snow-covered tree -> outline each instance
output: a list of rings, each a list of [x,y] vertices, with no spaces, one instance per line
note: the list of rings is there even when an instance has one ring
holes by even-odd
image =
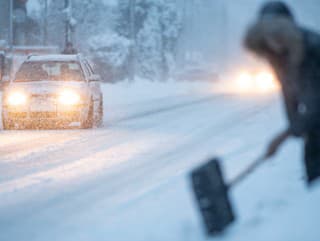
[[[65,43],[65,21],[70,17],[76,25],[74,35],[74,42],[76,47],[82,52],[89,54],[95,59],[99,61],[100,69],[104,69],[102,65],[106,64],[105,69],[118,73],[111,76],[123,76],[123,74],[129,75],[134,62],[136,74],[142,77],[154,80],[165,80],[170,73],[174,65],[177,41],[180,35],[181,23],[180,12],[177,6],[177,0],[118,0],[117,5],[113,6],[107,5],[105,0],[94,0],[72,1],[72,13],[69,9],[65,9],[65,0],[57,0],[53,1],[49,1],[48,24],[48,34],[49,44],[57,45],[63,48]],[[114,40],[118,40],[120,44],[116,44]],[[116,54],[116,50],[121,52]]]
[[[77,1],[77,4],[73,4],[73,18],[77,21],[75,38],[78,45],[80,47],[83,49],[87,49],[87,40],[91,39],[94,36],[104,34],[109,32],[113,28],[114,22],[114,9],[107,5],[105,5],[103,0],[89,0],[85,1]]]
[[[149,6],[147,12],[147,16],[142,28],[139,32],[137,38],[136,54],[137,62],[138,74],[143,77],[150,79],[160,79],[162,76],[162,72],[163,68],[162,63],[162,28],[160,20],[161,18],[160,12],[158,6],[154,5]]]
[[[54,1],[51,1],[49,5],[48,18],[48,44],[53,45],[57,45],[61,47],[61,49],[64,45],[64,30],[65,32],[64,23],[64,17],[62,12],[64,8],[64,1],[58,0]]]
[[[145,9],[146,17],[141,30],[139,31],[137,41],[138,49],[139,69],[141,74],[145,77],[156,79],[165,80],[170,73],[171,69],[174,65],[175,46],[179,37],[181,26],[181,20],[179,16],[177,6],[175,2],[168,0],[154,1],[156,0],[140,0],[143,1],[147,1],[147,9]]]
[[[117,18],[116,31],[122,36],[127,37],[125,38],[130,38],[130,0],[120,0],[118,1]]]
[[[163,6],[161,9],[161,20],[160,18],[162,33],[162,55],[163,67],[166,73],[170,75],[173,71],[175,67],[176,49],[179,37],[180,37],[182,26],[182,19],[180,15],[180,11],[178,10],[177,3],[169,0],[165,0]]]
[[[94,61],[100,73],[105,81],[110,82],[126,78],[127,74],[126,69],[128,58],[131,41],[125,38],[120,36],[116,32],[108,31],[110,32],[105,32],[99,35],[96,35],[90,38],[88,42],[88,45],[90,49],[91,57]]]
[[[117,32],[121,35],[129,39],[133,42],[134,46],[133,52],[129,61],[135,61],[136,72],[139,76],[150,79],[156,79],[165,80],[170,72],[172,66],[174,66],[175,52],[176,43],[179,37],[181,26],[181,20],[176,2],[171,0],[134,0],[135,6],[132,8],[132,0],[120,0],[119,2],[118,27]],[[134,25],[130,22],[133,13]]]
[[[109,31],[113,26],[114,21],[113,17],[114,9],[109,6],[105,4],[103,0],[92,0],[76,1],[72,1],[71,9],[65,9],[64,3],[65,4],[64,0],[57,0],[53,1],[50,1],[49,7],[48,20],[49,34],[49,38],[52,44],[57,44],[62,47],[64,46],[65,22],[67,17],[72,18],[70,22],[75,26],[74,41],[78,47],[82,50],[88,50],[87,43],[88,39],[95,35],[101,34],[105,31]]]

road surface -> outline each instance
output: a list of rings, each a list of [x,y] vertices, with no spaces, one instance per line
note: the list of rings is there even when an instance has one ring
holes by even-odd
[[[105,96],[105,116],[103,126],[92,130],[45,130],[1,131],[0,139],[0,240],[64,240],[64,232],[76,234],[82,230],[94,230],[96,220],[109,221],[126,205],[171,179],[188,171],[211,155],[217,154],[224,155],[231,160],[224,165],[233,167],[228,176],[232,176],[243,168],[248,160],[239,161],[231,164],[232,157],[238,156],[242,153],[252,150],[252,144],[256,145],[254,154],[261,149],[267,138],[276,131],[274,127],[257,141],[255,130],[260,127],[257,122],[268,122],[269,114],[276,112],[276,116],[280,119],[280,112],[275,97],[246,97],[229,94],[206,93],[200,95],[184,94],[162,98],[145,99],[134,103],[129,101],[115,105]],[[234,136],[234,140],[225,136]]]

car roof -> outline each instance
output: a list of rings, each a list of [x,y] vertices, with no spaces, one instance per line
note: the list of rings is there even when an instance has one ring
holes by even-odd
[[[57,55],[33,55],[28,57],[27,62],[44,62],[48,61],[59,62],[72,62],[79,61],[79,55],[67,55],[59,54]]]

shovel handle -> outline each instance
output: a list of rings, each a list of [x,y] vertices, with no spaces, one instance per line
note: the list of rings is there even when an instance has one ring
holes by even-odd
[[[228,187],[229,189],[234,186],[241,182],[243,180],[257,168],[263,163],[274,155],[282,144],[284,142],[285,142],[290,135],[290,133],[289,129],[286,129],[286,130],[282,132],[274,138],[270,144],[266,153],[261,157],[257,159],[252,163],[251,163],[245,171],[241,173],[233,180],[229,183]]]
[[[229,189],[235,186],[239,183],[241,182],[250,174],[257,168],[262,164],[268,159],[268,158],[264,156],[262,157],[257,159],[247,167],[247,169],[241,173],[234,179],[228,184],[228,189]]]

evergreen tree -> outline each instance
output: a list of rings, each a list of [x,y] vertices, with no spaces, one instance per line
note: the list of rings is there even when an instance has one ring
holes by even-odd
[[[75,39],[75,46],[80,47],[80,51],[86,51],[101,63],[106,64],[108,69],[116,68],[118,72],[129,74],[134,60],[136,73],[141,77],[156,80],[160,79],[162,80],[166,79],[174,65],[176,47],[180,34],[181,24],[181,20],[177,6],[176,0],[119,0],[115,9],[105,4],[103,0],[87,0],[83,1],[73,1],[72,16],[76,24]],[[57,0],[55,1],[50,1],[48,17],[48,38],[51,44],[57,44],[62,48],[64,44],[65,21],[67,16],[63,0]],[[116,44],[114,39],[121,39],[121,43]],[[116,54],[117,49],[121,49],[119,55]],[[108,35],[110,35],[110,41],[106,41]],[[92,43],[97,44],[98,47],[94,47]],[[130,21],[134,18],[134,24]],[[116,63],[111,62],[116,59]],[[134,1],[135,5],[131,5]],[[111,56],[119,56],[115,58]]]
[[[130,0],[120,0],[118,1],[117,18],[116,16],[117,21],[116,28],[116,32],[125,37],[129,39],[130,37]]]
[[[175,52],[175,48],[179,37],[181,26],[181,20],[179,16],[176,3],[169,0],[140,0],[140,8],[145,17],[141,28],[138,33],[137,40],[137,54],[139,74],[143,77],[147,78],[165,80],[171,72],[171,68],[174,66]]]

